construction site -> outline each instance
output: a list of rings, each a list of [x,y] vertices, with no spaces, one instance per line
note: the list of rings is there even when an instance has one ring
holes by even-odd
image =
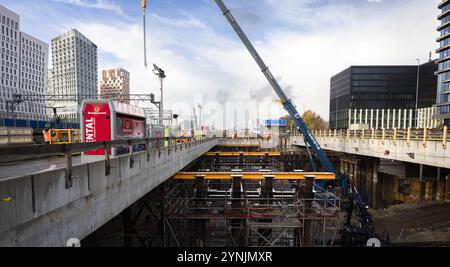
[[[167,72],[154,64],[152,72],[158,77],[160,98],[156,99],[154,94],[132,94],[128,83],[125,93],[114,93],[112,75],[122,75],[121,79],[129,78],[130,74],[122,68],[104,71],[108,94],[69,94],[39,95],[14,93],[6,100],[7,112],[0,116],[0,246],[135,247],[174,247],[178,248],[207,247],[409,247],[450,246],[450,122],[438,115],[439,107],[419,108],[419,76],[417,79],[416,108],[364,108],[338,111],[336,103],[335,129],[318,116],[308,120],[308,110],[302,114],[285,88],[269,69],[224,1],[214,0],[215,6],[255,61],[266,80],[268,90],[272,90],[278,98],[276,102],[286,115],[261,122],[258,114],[257,129],[238,128],[236,110],[234,129],[215,129],[215,122],[208,124],[202,121],[202,104],[187,105],[194,114],[177,114],[165,107],[163,84]],[[31,102],[50,102],[53,114],[28,118],[15,110]],[[144,40],[144,65],[147,70],[147,1],[142,1]],[[76,102],[75,112],[63,115],[59,113],[67,101]],[[353,75],[351,67],[333,78],[339,79]],[[392,79],[392,68],[379,75],[370,69],[377,79],[386,74]],[[401,72],[420,71],[420,66],[414,67]],[[401,77],[411,79],[411,72]],[[440,5],[450,4],[447,0]]]
[[[309,164],[306,155],[298,155],[294,153],[269,152],[260,150],[258,144],[221,144],[195,161],[168,181],[161,185],[129,210],[130,214],[122,215],[123,223],[129,227],[127,234],[118,231],[115,239],[111,233],[114,223],[88,238],[85,244],[118,245],[122,242],[139,246],[190,247],[290,247],[313,246],[338,246],[340,241],[341,221],[341,201],[339,197],[325,190],[318,190],[316,181],[327,180],[335,176],[329,173],[304,172],[301,168]],[[120,220],[114,222],[121,230]],[[109,237],[102,239],[103,234]]]

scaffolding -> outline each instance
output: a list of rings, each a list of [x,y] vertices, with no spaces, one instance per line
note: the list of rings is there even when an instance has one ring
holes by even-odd
[[[305,181],[251,181],[236,179],[232,181],[228,180],[205,180],[199,179],[195,181],[189,181],[175,180],[170,182],[170,190],[166,191],[163,208],[164,220],[164,247],[272,247],[335,246],[341,228],[340,219],[341,203],[339,198],[331,193],[323,190],[305,192]],[[313,193],[318,191],[322,193]]]

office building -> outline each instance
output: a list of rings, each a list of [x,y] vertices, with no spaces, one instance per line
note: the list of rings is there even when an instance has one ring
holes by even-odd
[[[435,61],[431,61],[419,66],[352,66],[336,75],[331,78],[330,103],[330,129],[347,129],[349,122],[354,118],[350,118],[349,110],[368,109],[387,109],[406,110],[415,109],[417,99],[417,107],[420,108],[432,107],[435,103],[437,78],[433,73],[438,69]],[[415,96],[418,88],[418,98]],[[417,83],[419,75],[419,84]]]

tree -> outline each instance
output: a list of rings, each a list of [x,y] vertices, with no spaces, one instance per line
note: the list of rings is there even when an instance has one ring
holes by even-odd
[[[310,130],[324,130],[328,129],[329,124],[321,116],[310,110],[307,110],[302,116],[303,119],[307,125]],[[297,128],[293,121],[289,115],[287,115],[280,118],[281,120],[285,120],[287,121],[287,125],[285,129],[286,130],[294,129],[294,132],[296,128]]]
[[[324,130],[328,129],[328,122],[324,120],[321,116],[310,110],[309,110],[305,112],[302,117],[306,124],[310,130]]]

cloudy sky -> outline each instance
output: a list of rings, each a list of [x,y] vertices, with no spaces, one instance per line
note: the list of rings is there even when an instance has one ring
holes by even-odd
[[[351,65],[374,64],[386,65],[415,64],[417,57],[426,62],[430,52],[436,49],[438,0],[224,0],[257,48],[265,61],[300,110],[312,109],[328,119],[330,77]],[[177,113],[190,113],[194,104],[201,103],[205,107],[203,120],[211,122],[216,114],[208,110],[207,106],[222,106],[228,102],[247,108],[246,116],[240,111],[230,117],[249,117],[250,122],[257,118],[264,119],[284,114],[280,106],[274,102],[275,96],[255,63],[238,39],[212,0],[148,0],[148,60],[166,70],[168,76],[165,82],[165,102]],[[99,70],[106,68],[123,67],[131,72],[132,93],[158,93],[158,82],[154,75],[143,66],[142,14],[139,0],[0,0],[1,4],[21,15],[21,30],[49,43],[51,39],[71,28],[77,29],[99,46]],[[265,103],[256,111],[255,101]]]

